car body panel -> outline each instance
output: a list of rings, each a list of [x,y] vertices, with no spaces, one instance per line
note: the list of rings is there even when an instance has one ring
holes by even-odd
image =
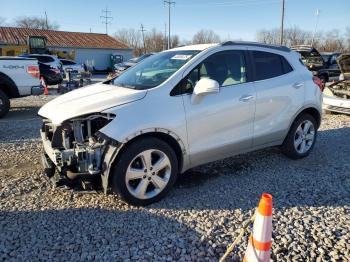
[[[53,124],[60,124],[64,121],[75,117],[91,113],[100,112],[109,108],[139,100],[145,97],[147,92],[146,90],[135,90],[98,83],[93,85],[74,90],[59,97],[47,103],[39,110],[38,114],[45,118],[48,118],[52,120]]]

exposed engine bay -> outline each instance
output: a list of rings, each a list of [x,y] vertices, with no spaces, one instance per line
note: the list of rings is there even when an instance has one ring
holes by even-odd
[[[325,94],[339,97],[340,98],[346,99],[350,99],[350,80],[343,80],[334,83],[328,86],[324,92]]]
[[[64,122],[60,125],[53,125],[48,119],[44,119],[41,131],[41,135],[47,156],[54,164],[56,169],[60,174],[72,179],[83,176],[93,176],[102,172],[102,159],[107,147],[111,142],[108,138],[98,131],[108,124],[116,116],[109,114],[93,114],[91,115],[80,117]]]

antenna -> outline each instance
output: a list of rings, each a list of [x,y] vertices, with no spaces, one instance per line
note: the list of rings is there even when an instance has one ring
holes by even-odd
[[[141,31],[143,40],[144,49],[144,53],[146,53],[146,48],[145,43],[144,32],[148,30],[145,30],[143,24],[141,24],[140,28],[142,28],[138,31]]]
[[[110,24],[110,21],[108,21],[113,19],[113,17],[108,15],[112,14],[110,13],[112,12],[108,10],[108,8],[107,6],[105,10],[102,10],[102,13],[105,14],[99,17],[105,20],[103,21],[102,19],[102,23],[105,24],[106,30],[106,34],[108,34],[108,24]]]
[[[171,27],[171,22],[170,24],[171,18],[171,5],[175,5],[176,2],[174,1],[169,0],[168,2],[168,0],[164,0],[164,4],[168,4],[168,27],[169,25],[168,32],[168,49],[172,48],[171,47],[170,37],[171,35],[170,31]]]

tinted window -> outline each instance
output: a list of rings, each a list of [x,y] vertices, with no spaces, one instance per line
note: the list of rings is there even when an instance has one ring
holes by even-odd
[[[293,70],[289,63],[287,62],[285,58],[279,55],[273,53],[258,51],[253,51],[253,62],[255,66],[256,75],[255,80],[260,80],[267,79],[279,76],[290,72]]]
[[[32,57],[37,59],[39,62],[46,63],[53,62],[54,60],[54,59],[48,56],[32,56]]]
[[[194,87],[199,80],[203,78],[209,78],[217,81],[221,87],[234,85],[246,82],[246,65],[243,51],[223,51],[215,54],[209,57],[202,62],[195,68],[184,78],[176,89],[178,90],[171,93],[174,95],[176,94],[187,93],[192,93]]]
[[[63,65],[74,65],[75,63],[71,61],[67,60],[60,60]]]

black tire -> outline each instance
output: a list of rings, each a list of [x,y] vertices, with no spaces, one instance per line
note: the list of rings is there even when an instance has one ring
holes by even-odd
[[[158,201],[164,197],[170,190],[174,184],[177,178],[178,168],[178,160],[174,151],[168,144],[161,140],[156,138],[142,138],[138,140],[127,146],[118,158],[113,166],[112,173],[112,186],[113,192],[117,193],[123,200],[129,204],[137,206],[144,206]],[[127,187],[126,176],[127,171],[129,166],[135,158],[141,153],[145,151],[151,149],[159,150],[167,156],[170,162],[171,167],[170,176],[167,184],[160,193],[153,197],[146,199],[142,199],[138,198],[131,194]]]
[[[328,81],[328,76],[326,75],[320,75],[319,77],[323,84],[325,85]]]
[[[281,147],[282,152],[288,157],[292,159],[300,159],[305,157],[309,155],[313,148],[315,144],[317,137],[317,128],[318,126],[314,117],[309,114],[305,113],[303,113],[303,114],[297,117],[293,123],[289,131],[287,136],[284,141]],[[313,142],[311,146],[307,151],[303,153],[299,153],[295,147],[294,145],[294,141],[298,127],[304,122],[307,120],[309,120],[313,125],[315,134],[314,137]]]
[[[7,95],[1,90],[0,91],[0,118],[4,117],[9,111],[10,109],[10,101]]]

